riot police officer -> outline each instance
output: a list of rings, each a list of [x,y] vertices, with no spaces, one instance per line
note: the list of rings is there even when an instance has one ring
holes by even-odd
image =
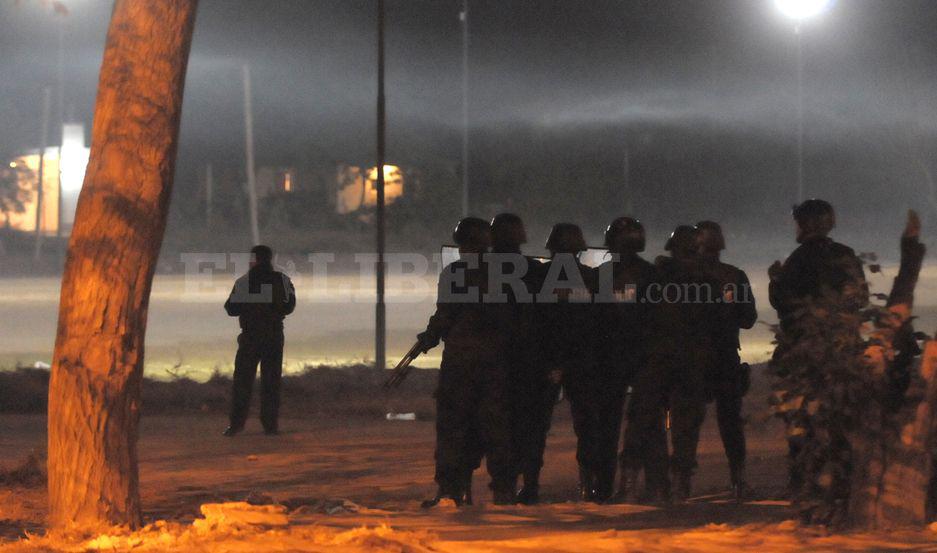
[[[647,365],[637,373],[633,387],[634,391],[621,462],[632,470],[644,466],[649,500],[668,502],[671,498],[670,468],[676,481],[672,499],[683,501],[689,496],[692,476],[696,466],[696,449],[705,411],[704,374],[712,351],[707,330],[706,305],[708,284],[703,280],[697,248],[696,229],[683,224],[675,229],[665,247],[672,255],[659,257],[655,263],[659,280],[650,286],[646,301],[652,305],[649,320],[650,334]],[[672,454],[668,464],[664,423],[668,406],[670,411]]]
[[[553,409],[558,392],[558,385],[551,382],[540,360],[538,348],[539,342],[536,331],[537,317],[534,296],[539,290],[544,276],[542,263],[536,258],[525,256],[521,253],[521,246],[527,242],[526,230],[521,217],[511,213],[501,213],[491,220],[492,248],[488,256],[491,290],[503,293],[503,297],[492,297],[491,301],[507,301],[510,307],[509,313],[511,334],[507,357],[510,379],[510,402],[513,409],[512,421],[516,476],[523,477],[523,486],[515,498],[518,503],[531,505],[539,502],[539,477],[543,462],[546,437],[550,427]]]
[[[612,257],[598,268],[597,309],[600,313],[600,332],[598,383],[595,401],[598,428],[597,461],[598,468],[595,486],[596,499],[604,501],[612,497],[625,394],[637,371],[643,367],[646,360],[645,344],[648,325],[647,312],[648,304],[640,301],[646,297],[648,286],[658,278],[654,266],[639,255],[645,249],[646,237],[644,226],[635,218],[621,217],[612,221],[606,230],[604,244]],[[626,500],[628,479],[633,490],[635,474],[628,466],[622,473],[622,485],[619,495]]]
[[[811,327],[825,324],[823,317],[835,313],[837,323],[847,335],[837,337],[842,342],[837,351],[842,355],[857,355],[858,351],[850,353],[850,341],[857,351],[861,348],[859,312],[868,304],[869,292],[861,261],[849,247],[834,241],[828,236],[835,226],[835,213],[831,204],[821,199],[810,199],[796,206],[792,212],[796,227],[796,238],[799,245],[783,263],[776,261],[769,269],[769,301],[778,313],[780,331],[772,362],[772,369],[777,375],[787,373],[786,364],[809,365],[815,360],[803,357],[808,354],[802,346],[802,341],[811,339]],[[790,489],[796,495],[805,484],[807,468],[801,453],[807,441],[814,438],[808,420],[802,420],[800,432],[788,438],[790,465]]]
[[[844,307],[857,311],[868,304],[868,288],[861,261],[849,247],[834,241],[828,236],[835,226],[835,213],[832,205],[821,199],[810,199],[796,206],[791,212],[796,224],[796,238],[799,245],[783,264],[777,260],[769,269],[769,301],[777,311],[782,328],[789,327],[805,302],[814,301],[833,295]]]
[[[224,436],[231,437],[242,431],[247,420],[254,381],[259,363],[261,374],[261,422],[266,434],[275,436],[278,432],[278,421],[284,340],[283,319],[294,311],[296,304],[295,292],[291,280],[284,274],[273,269],[273,251],[268,246],[258,245],[251,249],[252,257],[249,272],[237,280],[224,307],[229,316],[238,317],[241,330],[238,341],[233,381],[233,396],[229,425],[224,432]]]
[[[729,464],[732,489],[737,500],[741,500],[746,492],[745,470],[746,446],[743,421],[741,414],[743,399],[750,385],[750,370],[747,364],[742,364],[739,355],[740,344],[739,335],[740,329],[751,329],[757,320],[757,311],[749,280],[744,271],[720,260],[721,253],[725,248],[725,239],[720,225],[712,221],[700,221],[696,226],[703,269],[709,282],[714,283],[716,319],[711,323],[715,359],[706,378],[709,399],[714,400],[719,431]]]
[[[578,257],[587,247],[580,227],[570,223],[555,224],[545,245],[551,256],[544,268],[544,279],[538,295],[540,328],[539,333],[545,368],[553,382],[561,382],[570,403],[577,443],[576,457],[579,467],[579,495],[582,500],[593,500],[597,497],[595,488],[600,470],[595,448],[599,442],[597,415],[593,400],[597,395],[595,344],[595,320],[592,302],[595,279],[594,270],[582,264]]]
[[[441,499],[450,499],[461,506],[470,492],[471,473],[476,468],[478,451],[485,455],[495,503],[506,504],[514,501],[510,411],[508,400],[508,376],[505,357],[508,341],[504,305],[484,301],[488,290],[488,269],[483,258],[490,244],[491,237],[488,222],[471,216],[461,220],[452,235],[459,248],[460,259],[444,268],[440,277],[436,312],[430,319],[425,331],[417,336],[424,353],[438,344],[440,340],[445,342],[436,395],[436,464],[435,479],[438,485],[437,495],[423,503],[424,508],[435,506]]]

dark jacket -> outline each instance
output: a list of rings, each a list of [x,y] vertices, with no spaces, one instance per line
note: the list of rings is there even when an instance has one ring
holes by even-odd
[[[296,303],[295,290],[288,276],[268,266],[259,265],[252,268],[243,276],[237,280],[224,307],[228,315],[238,317],[240,326],[245,332],[260,333],[270,333],[282,331],[284,318],[295,310]]]
[[[712,326],[714,345],[720,352],[736,352],[740,347],[739,333],[741,329],[751,329],[756,322],[758,315],[753,292],[748,278],[745,272],[735,266],[721,262],[717,259],[704,259],[701,264],[706,280],[712,283],[715,305],[713,310],[716,317]]]
[[[591,371],[595,368],[597,339],[596,332],[597,323],[592,294],[596,287],[596,271],[572,257],[560,260],[555,257],[543,265],[542,269],[544,277],[537,297],[538,339],[544,364],[547,370],[560,369],[567,374],[573,372]]]
[[[637,255],[623,257],[617,261],[607,261],[597,268],[596,310],[599,315],[600,357],[603,364],[618,367],[627,371],[637,369],[633,365],[642,364],[645,359],[649,334],[649,316],[652,305],[647,303],[648,287],[660,279],[654,265]]]
[[[840,308],[850,311],[857,311],[866,306],[869,299],[868,285],[865,279],[862,263],[851,248],[824,237],[817,237],[808,240],[795,249],[782,266],[779,274],[771,280],[769,287],[769,301],[776,310],[783,330],[806,303],[818,301],[833,302]]]
[[[510,307],[504,303],[484,303],[488,289],[488,268],[486,262],[480,262],[477,267],[471,268],[465,260],[458,260],[446,266],[439,277],[436,311],[429,320],[426,331],[431,337],[445,341],[444,359],[453,355],[465,355],[492,360],[502,360],[510,337],[507,329]]]
[[[650,354],[658,359],[670,359],[678,365],[699,369],[705,368],[712,364],[715,356],[710,322],[716,318],[714,304],[709,301],[709,296],[714,284],[708,281],[702,267],[702,261],[697,257],[686,259],[662,256],[654,262],[659,276],[650,292],[648,300],[652,305],[650,313],[650,326],[651,336],[649,343]]]
[[[536,332],[538,316],[536,296],[542,286],[545,264],[536,258],[524,255],[518,252],[506,252],[494,251],[486,258],[493,273],[499,272],[503,275],[520,275],[521,284],[516,290],[504,277],[500,291],[506,300],[507,306],[507,328],[510,332],[509,359],[513,365],[537,365],[538,343]],[[516,280],[511,276],[510,281]],[[492,292],[499,292],[493,288]],[[492,288],[496,284],[491,283]]]

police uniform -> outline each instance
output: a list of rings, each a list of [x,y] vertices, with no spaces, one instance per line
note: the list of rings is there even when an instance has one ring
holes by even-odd
[[[601,439],[595,399],[600,394],[600,384],[596,374],[596,319],[592,302],[592,294],[595,287],[595,270],[580,263],[573,253],[557,253],[544,267],[544,281],[538,296],[539,342],[542,349],[544,369],[547,373],[558,369],[562,372],[561,381],[570,405],[577,442],[576,458],[579,465],[583,498],[591,500],[597,475],[601,469],[597,448]]]
[[[446,266],[440,277],[437,308],[420,340],[445,342],[436,395],[436,464],[435,479],[439,486],[439,496],[458,498],[465,496],[472,471],[477,467],[481,452],[485,455],[492,488],[496,494],[513,495],[513,453],[511,441],[510,406],[508,402],[508,376],[505,356],[508,343],[504,305],[483,303],[488,281],[487,266],[483,260],[474,269],[463,259]]]
[[[747,365],[742,365],[739,355],[740,344],[739,335],[740,329],[751,329],[757,320],[756,304],[748,277],[741,269],[713,258],[706,258],[703,262],[703,268],[708,280],[714,284],[714,292],[719,295],[713,298],[717,303],[714,309],[716,319],[712,321],[713,345],[716,357],[706,376],[709,399],[714,400],[718,427],[730,468],[733,486],[742,486],[746,452],[744,424],[741,414],[743,399],[749,388],[750,378]]]
[[[596,309],[600,312],[600,329],[599,362],[596,377],[598,382],[595,402],[598,430],[596,454],[598,468],[595,493],[603,499],[611,496],[614,481],[625,395],[635,376],[647,363],[646,343],[648,339],[648,304],[642,301],[646,298],[649,285],[657,280],[657,272],[653,265],[636,254],[618,254],[619,258],[602,264],[597,271]]]

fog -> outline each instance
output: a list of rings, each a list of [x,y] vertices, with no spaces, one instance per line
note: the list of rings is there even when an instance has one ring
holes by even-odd
[[[937,186],[932,175],[937,144],[937,34],[937,10],[932,1],[838,0],[829,11],[800,25],[799,36],[769,0],[657,1],[470,0],[469,67],[470,206],[473,213],[487,218],[502,210],[516,211],[528,221],[531,253],[538,254],[551,224],[564,219],[581,224],[591,244],[599,245],[605,224],[628,209],[647,224],[651,259],[675,224],[718,219],[728,233],[727,259],[757,274],[794,247],[789,211],[796,198],[797,42],[801,41],[803,66],[804,182],[807,195],[829,199],[838,209],[837,239],[894,261],[905,210],[912,206],[922,212],[926,242],[937,224]],[[278,250],[291,253],[335,252],[343,256],[374,249],[369,210],[339,215],[334,208],[334,174],[338,165],[372,166],[375,158],[376,39],[374,2],[353,0],[201,0],[189,69],[174,196],[160,272],[179,274],[183,253],[244,251],[250,246],[245,203],[242,64],[251,65],[257,167],[295,168],[303,183],[298,193],[261,199],[261,235]],[[388,209],[390,250],[436,252],[460,215],[462,124],[462,43],[458,0],[387,0],[388,162],[404,167],[408,180],[403,198]],[[0,0],[0,153],[6,159],[38,146],[41,88],[57,84],[58,55],[63,55],[63,119],[83,123],[89,139],[97,79],[111,5],[109,0],[64,0],[68,14],[53,14],[51,1]],[[49,246],[45,263],[31,264],[15,239],[0,258],[0,275],[33,276],[45,299],[37,316],[26,303],[3,316],[28,316],[51,338],[61,245]],[[333,354],[345,360],[368,354],[369,306],[355,306],[354,337]],[[3,346],[8,361],[23,352],[47,352],[51,339],[8,333]],[[402,310],[391,338],[404,345],[432,305],[428,301],[418,310]],[[181,317],[187,305],[155,301],[153,343],[172,350],[173,333],[162,334],[161,309]],[[211,163],[215,177],[214,220],[206,220],[205,171]],[[232,330],[205,314],[206,341]],[[309,350],[334,341],[316,333]],[[5,292],[27,283],[6,279],[0,284]]]

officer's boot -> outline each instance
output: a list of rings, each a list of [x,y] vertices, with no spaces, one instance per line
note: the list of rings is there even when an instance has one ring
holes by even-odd
[[[618,490],[615,495],[614,500],[617,503],[633,504],[638,502],[638,491],[637,489],[640,470],[632,468],[623,468]]]
[[[594,475],[592,471],[580,465],[579,475],[578,496],[581,501],[592,501],[594,496]]]
[[[745,467],[743,462],[731,468],[731,480],[733,497],[736,502],[740,504],[752,496],[753,491],[748,485],[745,475]]]
[[[515,503],[516,493],[516,485],[513,480],[497,479],[492,481],[490,487],[492,491],[494,504],[499,505],[511,505]]]
[[[604,503],[609,502],[612,498],[614,486],[614,479],[615,473],[614,468],[610,471],[604,469],[595,475],[593,491],[593,496],[592,501],[599,503]]]
[[[672,494],[673,501],[676,503],[684,503],[690,498],[691,492],[692,471],[679,470],[674,472],[674,488]]]
[[[537,473],[524,474],[524,484],[516,497],[516,503],[527,505],[533,505],[539,503],[539,474]]]
[[[435,507],[443,500],[450,499],[454,502],[456,507],[461,507],[464,503],[464,491],[453,489],[440,485],[438,488],[435,496],[429,499],[424,500],[421,504],[421,509],[429,509]]]
[[[463,504],[469,506],[473,505],[473,499],[472,482],[473,476],[471,472],[466,476],[465,482],[463,484]]]

